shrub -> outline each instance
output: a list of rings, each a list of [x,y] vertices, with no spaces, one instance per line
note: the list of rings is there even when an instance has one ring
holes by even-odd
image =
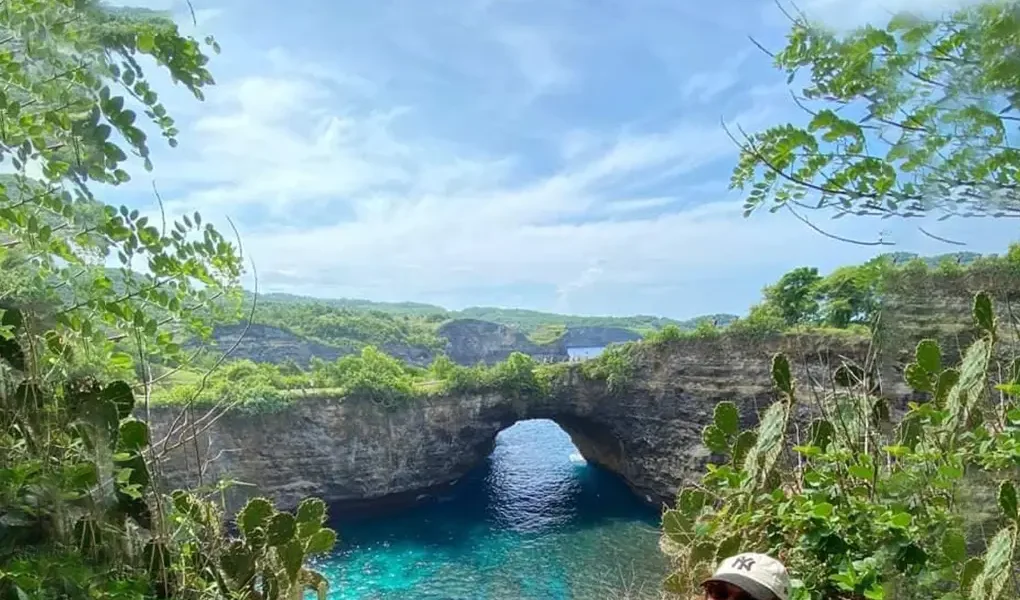
[[[779,556],[795,576],[791,600],[842,598],[855,600],[1002,599],[1020,596],[1014,576],[1020,524],[1016,485],[1020,453],[1020,362],[1014,362],[1000,390],[1007,395],[991,403],[988,390],[996,332],[990,297],[983,293],[975,296],[974,317],[983,334],[966,352],[958,369],[943,367],[937,342],[922,340],[905,372],[906,383],[929,400],[911,404],[904,418],[892,424],[885,402],[870,395],[868,382],[815,401],[816,419],[793,439],[789,437],[801,398],[784,355],[774,357],[771,378],[780,398],[767,408],[756,431],[740,431],[736,405],[721,402],[703,434],[703,445],[727,461],[709,466],[699,485],[682,489],[675,507],[663,513],[663,546],[677,568],[665,583],[669,592],[690,594],[720,558],[742,551],[761,551]],[[983,485],[997,501],[998,514],[989,524],[998,531],[986,537],[968,523],[974,512],[965,500]]]
[[[226,533],[220,505],[181,490],[168,495],[156,487],[150,472],[150,432],[146,423],[134,418],[135,399],[131,387],[124,381],[103,382],[93,377],[50,380],[32,371],[34,345],[20,343],[30,335],[22,330],[19,311],[6,311],[0,329],[0,372],[6,385],[0,386],[0,598],[136,600],[171,598],[178,600],[207,600],[256,597],[271,600],[300,597],[307,588],[325,600],[327,587],[324,577],[304,566],[309,557],[332,550],[337,534],[325,526],[325,504],[318,500],[304,500],[294,514],[279,511],[265,499],[255,499],[238,516],[239,538]],[[251,364],[236,364],[230,372],[251,376],[261,369]]]
[[[581,364],[581,374],[588,379],[604,381],[610,393],[618,393],[623,391],[633,378],[635,370],[635,364],[633,353],[636,346],[633,342],[608,346],[597,358],[586,361]]]

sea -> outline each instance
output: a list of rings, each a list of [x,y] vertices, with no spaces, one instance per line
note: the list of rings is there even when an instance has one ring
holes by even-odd
[[[566,433],[550,420],[527,420],[500,432],[493,452],[484,464],[449,488],[445,496],[410,509],[366,518],[335,517],[331,522],[341,536],[334,553],[314,564],[330,580],[330,600],[575,600],[638,600],[658,598],[667,567],[658,549],[659,510],[642,503],[617,476],[585,462]]]

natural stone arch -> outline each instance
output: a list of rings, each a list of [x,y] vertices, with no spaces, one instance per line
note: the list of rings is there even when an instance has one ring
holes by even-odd
[[[283,506],[293,506],[305,496],[318,496],[343,508],[409,503],[448,487],[488,458],[499,432],[521,420],[542,418],[555,421],[568,433],[586,460],[620,475],[640,497],[653,504],[669,503],[682,483],[699,474],[710,455],[700,442],[701,429],[710,421],[715,404],[722,399],[737,402],[746,426],[755,423],[757,412],[773,400],[768,370],[771,355],[778,350],[790,351],[799,370],[815,367],[827,373],[830,355],[853,356],[868,351],[865,343],[834,349],[831,340],[785,338],[766,343],[724,337],[711,340],[682,340],[668,344],[642,347],[634,356],[634,373],[625,389],[611,393],[602,381],[585,378],[576,364],[553,384],[553,393],[541,399],[512,398],[496,393],[440,396],[420,399],[398,407],[386,407],[362,398],[311,398],[298,401],[275,413],[254,415],[231,411],[199,438],[197,452],[191,444],[164,458],[161,471],[168,488],[196,485],[197,457],[214,458],[204,473],[205,484],[224,476],[251,485],[234,488],[228,495],[229,510],[238,508],[249,495],[269,495]],[[166,409],[152,410],[154,439],[161,438],[176,412]]]

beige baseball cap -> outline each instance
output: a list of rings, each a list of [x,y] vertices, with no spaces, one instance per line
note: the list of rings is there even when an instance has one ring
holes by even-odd
[[[744,590],[757,600],[788,599],[790,587],[790,580],[785,566],[777,560],[767,555],[758,553],[744,553],[724,559],[711,577],[705,580],[702,585],[715,581],[733,584]]]

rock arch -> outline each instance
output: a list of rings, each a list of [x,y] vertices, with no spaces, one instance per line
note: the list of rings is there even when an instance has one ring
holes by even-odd
[[[718,400],[736,401],[747,425],[772,399],[768,370],[770,357],[777,349],[791,351],[789,339],[773,343],[753,343],[725,337],[712,340],[682,340],[659,347],[644,347],[635,360],[635,371],[626,389],[612,394],[602,381],[586,379],[575,365],[554,383],[552,394],[537,401],[511,398],[496,393],[442,396],[422,399],[391,410],[364,399],[308,398],[270,414],[227,413],[200,437],[198,446],[179,449],[163,459],[162,470],[167,487],[188,487],[197,484],[198,456],[215,459],[206,466],[204,483],[224,476],[250,485],[235,487],[227,497],[234,509],[255,493],[273,497],[283,506],[293,506],[303,497],[314,495],[338,505],[340,509],[413,502],[448,487],[487,458],[500,431],[523,419],[552,419],[564,429],[587,460],[620,475],[640,497],[653,504],[671,501],[680,485],[699,472],[710,455],[700,442],[700,434]],[[833,349],[831,340],[797,340],[795,363],[802,369],[814,366],[828,371],[828,356],[863,354],[867,343]],[[168,409],[152,410],[152,425],[158,440],[176,414]]]

